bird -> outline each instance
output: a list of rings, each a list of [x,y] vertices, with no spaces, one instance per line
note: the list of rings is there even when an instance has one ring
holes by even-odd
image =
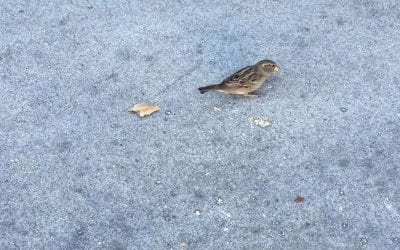
[[[198,88],[201,94],[213,91],[231,94],[246,96],[257,96],[259,95],[250,94],[261,87],[269,76],[274,72],[278,72],[280,68],[274,61],[268,60],[262,60],[253,65],[247,66],[239,70],[231,75],[225,79],[219,84],[211,85],[203,87]]]

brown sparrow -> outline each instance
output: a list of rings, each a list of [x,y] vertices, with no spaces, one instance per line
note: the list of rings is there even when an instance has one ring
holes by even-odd
[[[230,76],[224,80],[219,84],[202,87],[198,88],[201,94],[206,92],[213,91],[246,96],[255,96],[250,93],[256,90],[261,87],[269,76],[274,72],[280,70],[279,66],[274,62],[270,60],[262,60],[254,65],[248,66],[241,69]]]

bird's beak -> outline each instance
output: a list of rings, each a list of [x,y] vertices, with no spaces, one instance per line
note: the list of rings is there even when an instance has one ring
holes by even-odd
[[[274,71],[278,72],[280,69],[280,67],[276,65],[274,68]]]

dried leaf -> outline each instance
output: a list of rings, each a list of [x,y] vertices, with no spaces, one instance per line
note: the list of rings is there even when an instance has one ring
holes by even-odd
[[[129,112],[133,112],[137,113],[140,117],[142,117],[150,115],[155,112],[156,112],[160,110],[159,106],[153,104],[145,103],[141,103],[135,105],[127,111]]]
[[[267,127],[271,125],[271,122],[270,121],[265,119],[257,118],[250,117],[249,119],[249,123],[253,126],[254,125],[264,128],[265,127]]]

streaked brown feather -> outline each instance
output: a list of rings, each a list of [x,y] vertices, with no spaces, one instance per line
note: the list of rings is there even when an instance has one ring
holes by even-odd
[[[222,81],[220,85],[225,85],[225,86],[230,88],[239,87],[246,87],[250,85],[249,80],[253,78],[255,74],[254,67],[252,66],[248,66],[246,67],[241,69]]]
[[[273,72],[279,70],[279,67],[273,61],[267,60],[262,60],[256,64],[242,68],[225,79],[219,84],[205,86],[198,89],[202,94],[211,91],[215,91],[233,94],[244,95],[249,96],[249,92],[250,93],[256,90],[262,86],[269,75]]]

